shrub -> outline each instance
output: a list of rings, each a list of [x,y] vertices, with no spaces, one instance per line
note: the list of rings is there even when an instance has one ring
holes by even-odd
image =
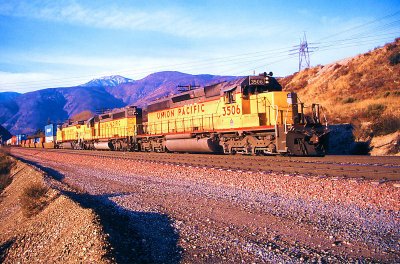
[[[45,208],[44,207],[48,204],[46,195],[48,191],[47,187],[40,183],[33,183],[32,185],[24,189],[22,194],[20,198],[21,205],[23,213],[26,217],[30,217],[35,215]]]
[[[397,47],[396,43],[391,43],[387,45],[387,50],[389,51],[393,50]]]
[[[352,97],[349,97],[344,99],[343,98],[342,103],[345,104],[352,103],[356,101],[356,99]]]
[[[395,52],[389,57],[389,61],[390,65],[394,66],[395,65],[400,63],[400,52]]]
[[[365,114],[368,117],[376,118],[380,116],[384,111],[386,108],[386,106],[382,104],[369,104],[367,108]]]
[[[375,136],[385,135],[396,132],[398,130],[400,130],[400,117],[398,117],[394,115],[385,115],[375,119],[371,126],[372,131]]]
[[[14,165],[14,161],[12,161],[3,151],[1,152],[0,153],[0,192],[6,188],[11,182],[12,180],[10,176],[10,172],[13,165]]]

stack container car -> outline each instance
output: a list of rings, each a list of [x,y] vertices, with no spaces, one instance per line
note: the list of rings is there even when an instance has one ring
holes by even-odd
[[[13,136],[12,136],[11,140],[11,144],[12,146],[16,146],[17,144],[17,136],[15,135]]]
[[[46,148],[53,148],[55,147],[57,131],[57,125],[55,124],[49,124],[45,126],[45,135],[44,142],[42,142],[43,147]]]
[[[25,144],[25,140],[27,139],[27,135],[25,134],[19,134],[17,135],[16,136],[16,143],[14,143],[18,146],[26,145]]]
[[[37,147],[35,145],[35,137],[33,136],[29,136],[27,142],[28,140],[27,146],[25,147],[33,148]]]
[[[35,136],[34,140],[35,146],[35,148],[43,148],[44,140],[45,142],[45,137],[41,135],[37,135],[39,136]]]

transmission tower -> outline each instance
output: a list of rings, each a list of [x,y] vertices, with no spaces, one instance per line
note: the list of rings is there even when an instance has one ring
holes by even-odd
[[[318,49],[317,47],[312,47],[308,45],[312,45],[317,43],[308,43],[306,36],[306,35],[305,31],[302,39],[300,39],[300,44],[293,47],[295,48],[289,51],[293,51],[290,55],[298,54],[299,60],[299,71],[302,69],[309,68],[310,66],[310,54]]]

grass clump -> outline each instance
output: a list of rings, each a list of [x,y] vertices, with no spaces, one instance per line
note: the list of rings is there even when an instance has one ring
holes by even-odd
[[[40,183],[33,183],[33,184],[23,190],[23,192],[20,198],[21,205],[23,213],[26,217],[30,217],[36,215],[46,207],[48,203],[47,195],[46,195],[49,189],[47,187]]]
[[[395,65],[399,64],[400,62],[400,52],[395,52],[389,57],[389,61],[390,65],[394,66]]]
[[[400,130],[400,117],[391,114],[389,115],[385,115],[375,119],[375,120],[371,125],[371,129],[374,135],[376,136],[380,136],[390,134]]]
[[[365,113],[367,117],[377,118],[382,115],[382,114],[386,108],[387,107],[383,104],[369,104],[367,108]]]
[[[344,104],[347,104],[352,103],[356,101],[356,99],[352,97],[349,97],[342,100],[343,105]]]
[[[14,161],[10,158],[4,150],[0,150],[0,192],[4,190],[11,182],[12,180],[10,174],[11,169],[13,166],[14,165]]]

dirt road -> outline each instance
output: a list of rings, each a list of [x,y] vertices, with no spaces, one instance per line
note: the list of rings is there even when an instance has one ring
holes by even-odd
[[[217,169],[208,166],[198,167],[155,163],[150,161],[138,161],[52,152],[46,152],[17,148],[12,150],[13,155],[42,169],[50,175],[48,183],[85,207],[93,209],[99,216],[113,250],[112,254],[117,262],[182,263],[251,263],[276,262],[293,263],[305,261],[318,263],[323,262],[376,261],[392,263],[400,261],[400,188],[396,182],[373,182],[348,179],[335,179],[324,177],[311,177],[297,173],[297,175]]]

